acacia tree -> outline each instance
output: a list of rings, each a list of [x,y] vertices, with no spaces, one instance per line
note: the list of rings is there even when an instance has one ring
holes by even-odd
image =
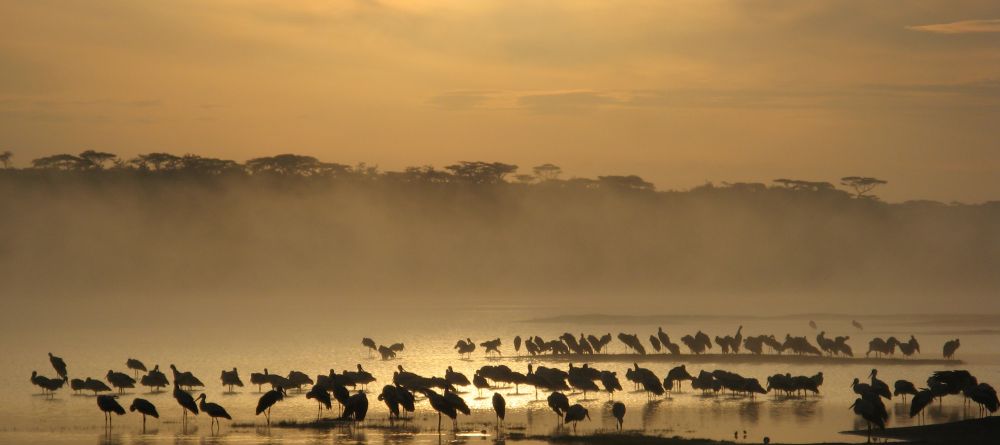
[[[487,184],[494,184],[503,182],[506,175],[516,172],[518,168],[516,165],[493,162],[492,163],[479,161],[470,162],[468,161],[462,161],[457,164],[446,166],[445,169],[451,171],[454,176],[460,179],[475,183]]]
[[[533,167],[533,171],[534,175],[544,181],[556,180],[563,173],[560,167],[556,165],[549,163],[544,164]]]
[[[637,190],[646,190],[651,191],[655,188],[653,184],[644,180],[640,177],[636,175],[618,176],[612,175],[610,176],[599,176],[598,179],[602,187],[606,186],[613,188]]]
[[[139,155],[135,158],[129,161],[129,164],[133,165],[138,168],[144,170],[152,169],[157,171],[178,169],[181,164],[181,157],[166,153],[149,153]]]
[[[798,180],[793,179],[779,178],[772,181],[788,189],[799,191],[811,191],[815,192],[833,190],[833,185],[828,182]]]
[[[11,168],[12,164],[13,152],[7,150],[0,153],[0,164],[3,168],[7,169]]]
[[[852,189],[854,191],[856,198],[866,197],[866,194],[881,185],[887,184],[887,181],[872,177],[849,176],[841,178],[841,184]]]
[[[113,163],[117,157],[117,155],[111,153],[94,151],[95,150],[87,150],[79,154],[78,158],[82,161],[82,167],[85,168],[101,170],[105,168],[105,163]]]
[[[69,154],[58,154],[35,159],[31,161],[32,167],[37,169],[56,170],[80,170],[85,168],[86,162],[79,157]]]

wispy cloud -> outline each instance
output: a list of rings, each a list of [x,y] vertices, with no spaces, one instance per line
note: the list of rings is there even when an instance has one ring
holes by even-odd
[[[983,20],[968,20],[946,23],[909,26],[906,28],[915,31],[943,34],[989,33],[1000,33],[1000,19],[987,19]]]

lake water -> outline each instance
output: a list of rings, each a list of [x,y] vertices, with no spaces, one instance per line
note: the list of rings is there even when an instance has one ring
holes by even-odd
[[[470,386],[463,395],[474,414],[459,417],[460,433],[453,433],[448,422],[442,437],[435,432],[437,417],[426,401],[419,400],[414,418],[398,429],[383,429],[388,411],[375,396],[397,365],[423,375],[442,375],[449,364],[470,377],[482,365],[503,363],[525,373],[527,361],[487,360],[480,347],[470,360],[461,360],[452,348],[457,339],[469,337],[478,342],[500,336],[505,354],[513,355],[512,337],[538,335],[549,340],[566,331],[576,333],[636,332],[646,343],[658,324],[526,322],[534,316],[555,314],[555,310],[494,307],[486,309],[394,309],[394,315],[361,306],[307,308],[272,304],[253,316],[229,317],[223,307],[212,307],[209,315],[193,309],[150,309],[151,316],[143,318],[87,313],[54,326],[45,321],[44,310],[20,320],[9,313],[3,331],[3,360],[0,364],[0,443],[103,444],[212,443],[283,444],[306,443],[365,443],[414,444],[448,442],[487,443],[497,438],[489,392],[480,399]],[[764,396],[754,399],[724,395],[705,397],[691,390],[650,401],[623,378],[629,363],[596,363],[595,368],[617,371],[625,389],[614,397],[628,406],[624,429],[662,435],[727,439],[758,444],[765,435],[778,442],[865,441],[839,432],[866,426],[848,408],[855,397],[848,385],[854,377],[866,378],[872,366],[859,364],[815,365],[689,363],[688,371],[726,369],[765,382],[768,375],[787,372],[809,376],[823,370],[826,378],[819,397],[792,399]],[[320,431],[262,427],[265,418],[254,416],[258,388],[248,386],[230,395],[219,381],[220,370],[236,367],[249,386],[249,374],[267,367],[272,373],[286,374],[294,368],[312,376],[334,370],[353,369],[359,362],[379,379],[369,390],[371,428]],[[169,372],[171,362],[203,379],[208,399],[225,406],[234,419],[212,433],[207,415],[199,415],[185,431],[179,422],[181,411],[169,392],[150,394],[140,387],[120,397],[120,403],[127,407],[133,397],[144,397],[158,406],[162,418],[150,421],[143,435],[140,415],[130,413],[114,419],[114,428],[107,433],[93,396],[75,394],[66,386],[51,399],[42,396],[28,380],[32,370],[54,377],[46,353],[50,351],[68,361],[70,377],[102,379],[109,369],[126,372],[125,360],[131,356]],[[902,316],[866,319],[863,333],[850,325],[850,318],[827,317],[816,320],[829,337],[849,334],[855,354],[863,354],[871,337],[893,335],[905,339],[914,333],[921,342],[924,357],[939,358],[944,340],[960,336],[963,345],[957,355],[981,381],[1000,384],[1000,346],[992,317],[950,317],[935,319]],[[741,323],[747,336],[763,333],[805,335],[813,342],[816,334],[808,325],[808,317],[764,318],[725,317],[710,319],[672,319],[660,324],[675,341],[700,329],[712,336],[732,334]],[[531,388],[521,388],[520,396],[504,388],[508,406],[507,431],[530,435],[556,434],[558,425],[541,392],[537,401]],[[591,420],[579,423],[576,434],[615,430],[606,392],[580,402],[590,410]],[[273,420],[309,421],[316,417],[316,403],[295,392],[273,409]],[[939,365],[879,365],[879,377],[890,384],[897,379],[908,379],[920,386]],[[366,335],[381,343],[405,342],[406,348],[397,360],[386,362],[370,357],[359,341]],[[941,422],[963,418],[962,397],[951,397],[929,409],[928,422]],[[891,401],[889,426],[914,425],[901,401]],[[678,362],[645,364],[661,377]],[[611,345],[611,352],[625,352],[616,338]],[[583,394],[570,394],[571,404],[579,401]]]

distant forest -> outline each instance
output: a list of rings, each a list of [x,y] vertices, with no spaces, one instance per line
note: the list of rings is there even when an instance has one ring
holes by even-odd
[[[71,299],[81,295],[200,295],[227,292],[261,295],[289,294],[332,298],[365,295],[404,299],[427,294],[459,301],[469,296],[503,296],[507,302],[573,303],[593,310],[602,296],[620,295],[639,307],[682,297],[688,311],[780,305],[790,311],[822,307],[798,307],[802,295],[818,295],[835,310],[854,303],[893,309],[921,298],[924,307],[974,300],[1000,291],[996,262],[1000,255],[1000,201],[973,205],[917,201],[886,203],[875,196],[885,180],[850,175],[834,183],[782,178],[762,183],[709,183],[683,191],[660,191],[637,175],[570,178],[555,164],[525,168],[498,162],[460,162],[440,168],[422,166],[384,172],[373,166],[329,163],[308,156],[285,154],[239,162],[191,155],[152,153],[125,160],[110,153],[88,151],[78,154],[59,154],[32,160],[29,167],[13,168],[9,151],[0,158],[0,291],[27,298],[40,295]],[[730,296],[756,296],[752,301]]]

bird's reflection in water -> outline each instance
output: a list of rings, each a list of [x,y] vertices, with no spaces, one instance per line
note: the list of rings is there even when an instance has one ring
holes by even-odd
[[[949,406],[933,405],[926,407],[928,420],[936,423],[953,422],[958,421],[963,419],[962,411],[962,407],[956,406]]]
[[[119,445],[125,443],[121,434],[107,429],[106,428],[102,435],[98,436],[98,443],[101,445]]]
[[[740,404],[739,408],[739,415],[741,419],[749,423],[754,424],[759,423],[759,416],[760,402],[756,401],[751,401]]]
[[[794,405],[794,418],[796,423],[800,424],[804,424],[812,422],[819,422],[822,418],[822,406],[817,399],[811,399],[807,400],[802,400]]]
[[[643,428],[646,429],[648,425],[654,425],[656,416],[658,411],[660,410],[660,406],[663,400],[659,399],[657,400],[652,400],[643,405],[641,415]]]

